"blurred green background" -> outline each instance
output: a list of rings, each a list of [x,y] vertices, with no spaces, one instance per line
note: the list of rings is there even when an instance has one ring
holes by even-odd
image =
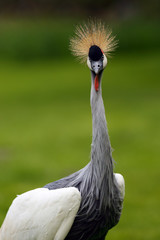
[[[68,48],[70,38],[73,34],[76,25],[85,22],[90,16],[100,19],[111,27],[119,42],[119,46],[112,58],[108,58],[108,64],[103,76],[103,95],[111,142],[114,150],[113,155],[115,162],[115,172],[123,173],[126,183],[126,194],[122,216],[119,224],[109,232],[107,239],[118,240],[160,240],[159,206],[160,198],[160,192],[159,188],[160,178],[160,86],[160,36],[159,1],[117,1],[113,0],[93,2],[89,0],[81,1],[40,1],[8,0],[0,2],[0,118],[0,226],[12,201],[16,195],[35,188],[43,186],[47,183],[58,179],[78,170],[86,165],[90,159],[91,131],[90,90],[90,72],[86,65],[79,64],[71,55]]]

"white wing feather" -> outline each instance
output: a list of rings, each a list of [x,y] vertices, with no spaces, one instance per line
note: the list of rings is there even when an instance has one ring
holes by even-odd
[[[0,240],[62,240],[65,238],[70,229],[72,225],[80,205],[81,197],[80,193],[74,186],[69,188],[65,188],[54,190],[49,190],[45,188],[40,188],[30,191],[18,196],[13,202],[9,209],[0,231]]]
[[[124,179],[122,175],[118,173],[115,173],[114,175],[115,177],[120,191],[122,199],[124,199],[125,193],[125,183]]]

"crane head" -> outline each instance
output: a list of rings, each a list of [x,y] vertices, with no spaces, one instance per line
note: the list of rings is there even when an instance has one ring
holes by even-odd
[[[95,79],[99,79],[100,76],[104,68],[106,67],[107,63],[107,58],[110,54],[115,48],[117,44],[115,37],[111,35],[112,31],[105,27],[106,26],[99,21],[91,21],[87,23],[89,24],[84,24],[84,26],[81,25],[76,27],[75,35],[70,41],[70,48],[73,54],[74,55],[82,62],[86,62],[87,60],[87,64],[89,68],[94,76]],[[94,81],[98,84],[99,81]],[[98,88],[97,86],[96,90],[96,92]]]
[[[96,74],[98,74],[100,72],[106,67],[107,63],[107,59],[105,55],[101,49],[96,45],[92,45],[89,49],[89,51],[87,59],[87,64],[90,70],[94,72]]]
[[[87,59],[87,64],[90,70],[94,72],[96,74],[97,74],[103,70],[106,66],[107,64],[107,60],[106,56],[100,48],[96,45],[92,45],[89,49],[89,51]]]
[[[103,71],[107,64],[107,59],[105,55],[101,49],[96,45],[92,45],[89,49],[89,51],[87,59],[87,64],[92,73],[94,79],[94,83],[95,89],[98,93],[99,87],[99,83],[100,79],[99,75],[101,75],[102,71]]]

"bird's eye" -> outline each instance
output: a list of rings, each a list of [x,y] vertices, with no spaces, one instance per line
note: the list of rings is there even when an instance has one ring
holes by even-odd
[[[102,60],[104,60],[104,55],[102,55]]]

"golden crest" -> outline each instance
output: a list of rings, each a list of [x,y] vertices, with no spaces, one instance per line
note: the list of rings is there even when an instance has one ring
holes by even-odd
[[[105,27],[105,25],[100,22],[93,21],[89,21],[88,24],[81,25],[76,27],[75,34],[75,35],[70,41],[70,49],[73,55],[77,57],[81,62],[85,62],[87,59],[88,54],[90,46],[96,45],[101,49],[103,53],[107,56],[114,50],[117,45],[117,41],[115,40],[115,36],[112,36],[112,31]]]

